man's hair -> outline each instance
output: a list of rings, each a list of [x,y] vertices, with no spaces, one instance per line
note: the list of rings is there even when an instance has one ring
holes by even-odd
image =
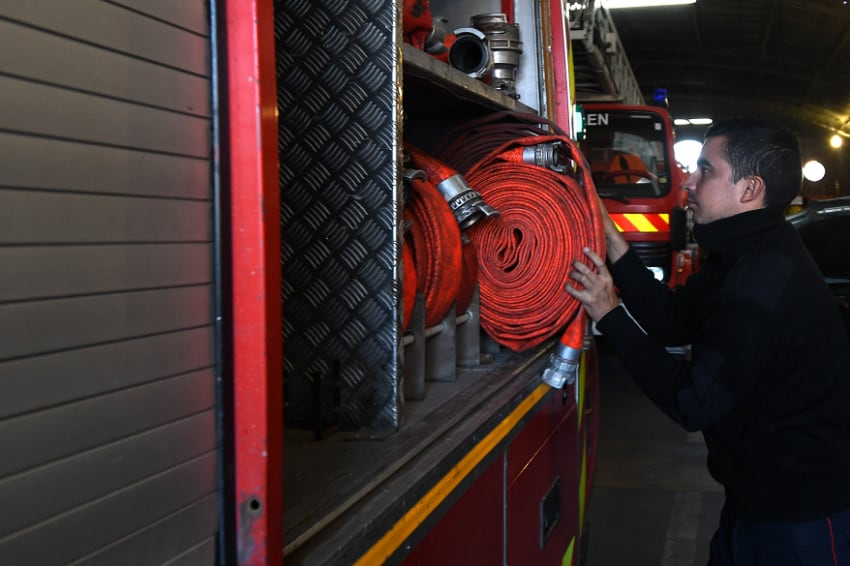
[[[731,166],[731,182],[736,182],[748,175],[757,175],[765,181],[765,204],[766,208],[786,209],[794,197],[798,195],[802,186],[802,166],[800,146],[796,134],[787,129],[775,126],[762,120],[743,118],[733,118],[717,121],[706,131],[705,139],[724,135],[726,142],[723,152],[724,157]]]

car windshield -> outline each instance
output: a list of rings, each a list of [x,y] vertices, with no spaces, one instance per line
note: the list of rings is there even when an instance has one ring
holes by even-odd
[[[612,198],[649,198],[666,196],[670,190],[670,163],[665,159],[667,142],[664,122],[661,117],[650,112],[607,110],[588,112],[585,117],[585,138],[581,144],[584,152],[589,161],[597,190],[601,196]]]

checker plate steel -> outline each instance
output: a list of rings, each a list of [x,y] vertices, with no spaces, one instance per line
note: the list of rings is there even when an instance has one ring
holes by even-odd
[[[343,427],[398,428],[401,414],[399,324],[400,203],[401,183],[398,172],[400,128],[400,68],[395,1],[286,0],[275,3],[276,76],[278,93],[284,323],[284,377],[286,426],[301,427],[336,421]]]

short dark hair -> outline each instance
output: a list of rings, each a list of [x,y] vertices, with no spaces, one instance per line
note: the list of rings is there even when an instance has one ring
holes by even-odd
[[[765,204],[766,208],[787,209],[793,198],[799,194],[802,187],[802,164],[800,146],[797,135],[788,129],[779,127],[762,120],[747,118],[731,118],[716,121],[705,133],[705,139],[724,135],[726,142],[723,153],[731,167],[732,183],[736,182],[748,175],[756,175],[762,178],[766,184]]]

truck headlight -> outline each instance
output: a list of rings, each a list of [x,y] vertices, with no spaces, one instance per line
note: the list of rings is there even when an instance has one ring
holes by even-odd
[[[648,269],[652,272],[655,279],[659,281],[664,281],[664,272],[663,268],[655,266],[648,267]]]

